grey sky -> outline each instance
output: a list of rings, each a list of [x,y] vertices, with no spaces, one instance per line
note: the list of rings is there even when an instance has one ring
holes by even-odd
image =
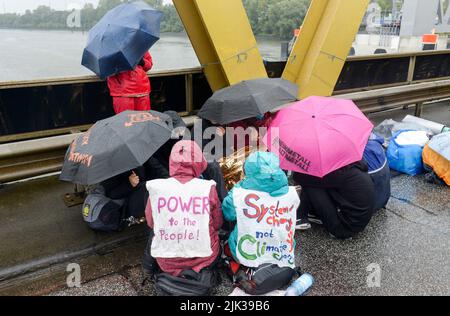
[[[75,6],[83,6],[87,3],[91,3],[97,7],[99,0],[0,0],[0,13],[8,12],[7,13],[13,12],[24,13],[28,9],[32,10],[36,9],[40,5],[45,5],[50,6],[54,9],[59,10],[65,10],[71,8]],[[165,3],[171,3],[171,0],[164,0]]]

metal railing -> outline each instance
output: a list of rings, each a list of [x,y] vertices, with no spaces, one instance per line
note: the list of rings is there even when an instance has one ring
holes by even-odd
[[[61,170],[66,150],[73,140],[83,133],[72,134],[13,143],[0,145],[0,183],[5,183],[54,172]],[[360,107],[363,112],[368,113],[382,111],[414,104],[416,105],[416,115],[420,116],[421,111],[424,103],[450,98],[450,79],[440,81],[428,82],[396,87],[338,95],[337,98],[351,99]],[[192,126],[196,116],[189,116],[183,118],[188,126]]]
[[[416,115],[420,116],[424,103],[450,98],[450,67],[441,70],[435,65],[450,63],[450,50],[444,51],[424,52],[405,54],[388,54],[382,55],[349,57],[335,92],[335,97],[351,99],[366,113],[382,111],[416,104]],[[0,136],[0,179],[0,183],[10,182],[61,170],[65,153],[67,148],[73,140],[91,125],[84,125],[53,130],[13,135]],[[361,67],[361,63],[366,65],[367,75],[377,75],[370,72],[372,61],[382,65],[379,69],[383,69],[401,59],[401,66],[406,71],[391,82],[380,84],[367,84],[360,81],[360,87],[344,89],[346,77]],[[201,68],[195,68],[175,71],[152,73],[151,78],[164,77],[169,75],[184,76],[186,111],[181,113],[188,125],[192,125],[194,118],[194,100],[195,88],[193,82],[193,76],[202,74]],[[97,77],[83,77],[80,78],[53,79],[39,82],[40,87],[44,84],[53,85],[60,85],[101,82]],[[32,81],[28,82],[0,83],[0,89],[11,89],[38,86],[37,82]],[[424,74],[424,65],[430,65],[429,71]],[[24,140],[36,136],[41,138],[33,140]],[[17,141],[13,143],[1,144],[6,141]],[[437,57],[438,61],[433,61],[433,57]]]
[[[363,56],[354,56],[348,57],[336,86],[335,90],[335,94],[344,94],[361,91],[392,87],[439,80],[450,79],[450,50],[440,50],[436,51],[426,51],[391,54],[382,54]]]
[[[50,79],[34,81],[8,82],[0,82],[0,144],[16,141],[60,135],[76,130],[85,131],[90,123],[112,115],[111,99],[108,94],[106,84],[94,76]],[[394,54],[387,54],[364,56],[353,56],[348,58],[335,88],[335,95],[345,94],[439,80],[450,79],[450,50]],[[150,73],[154,90],[152,104],[155,109],[175,110],[183,116],[194,115],[211,94],[201,68],[194,68]],[[283,62],[267,62],[268,76],[275,77],[280,76],[284,66]],[[49,117],[53,118],[51,123],[41,124]]]

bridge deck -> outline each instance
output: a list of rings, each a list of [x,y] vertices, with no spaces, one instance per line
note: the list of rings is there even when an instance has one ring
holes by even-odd
[[[0,294],[53,294],[124,295],[153,294],[153,287],[141,287],[139,283],[139,265],[145,243],[142,226],[116,234],[97,234],[90,231],[81,221],[80,207],[66,208],[61,198],[63,194],[72,190],[72,185],[60,183],[55,176],[6,186],[0,189],[0,213],[2,217],[0,224],[0,277]],[[331,240],[321,227],[315,226],[309,231],[296,234],[299,247],[299,263],[303,270],[312,273],[316,279],[316,283],[309,295],[350,295],[433,294],[450,295],[450,289],[450,251],[450,189],[426,183],[422,176],[412,178],[404,175],[393,177],[393,196],[386,210],[381,211],[374,217],[366,231],[352,241]],[[58,264],[23,277],[5,280],[6,276],[40,264],[43,268],[51,259],[55,262],[63,256],[67,261],[80,263],[84,285],[81,289],[68,290],[64,288],[66,276],[66,264]],[[449,124],[450,114],[448,102],[427,108],[423,117]],[[379,264],[382,271],[380,288],[367,288],[366,283],[367,273],[366,268],[371,263]],[[231,286],[225,276],[217,294],[224,295],[230,293]],[[389,112],[389,117],[403,117],[407,111]],[[386,114],[372,117],[377,123],[386,118]],[[117,238],[121,241],[120,245],[116,243]]]

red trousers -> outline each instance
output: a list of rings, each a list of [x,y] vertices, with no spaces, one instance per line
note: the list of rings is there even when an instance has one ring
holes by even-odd
[[[151,110],[150,96],[145,96],[143,97],[113,97],[113,105],[115,113],[118,114],[122,112],[127,110],[138,111],[147,111]]]

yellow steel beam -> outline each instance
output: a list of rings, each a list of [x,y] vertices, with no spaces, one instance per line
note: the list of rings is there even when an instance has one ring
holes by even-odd
[[[335,86],[343,67],[356,34],[369,4],[369,0],[313,0],[306,16],[299,36],[289,58],[282,77],[287,80],[296,83],[299,87],[299,98],[302,99],[311,95],[328,96],[332,95]]]
[[[204,68],[204,72],[211,87],[214,91],[228,85],[228,82],[220,64],[217,64],[218,58],[213,45],[208,35],[207,31],[197,10],[196,4],[191,0],[174,0],[173,2],[184,25],[194,49],[199,60],[202,65],[210,65]]]
[[[174,4],[186,29],[213,92],[217,90],[244,80],[267,77],[267,73],[243,5],[242,0],[173,0]]]

